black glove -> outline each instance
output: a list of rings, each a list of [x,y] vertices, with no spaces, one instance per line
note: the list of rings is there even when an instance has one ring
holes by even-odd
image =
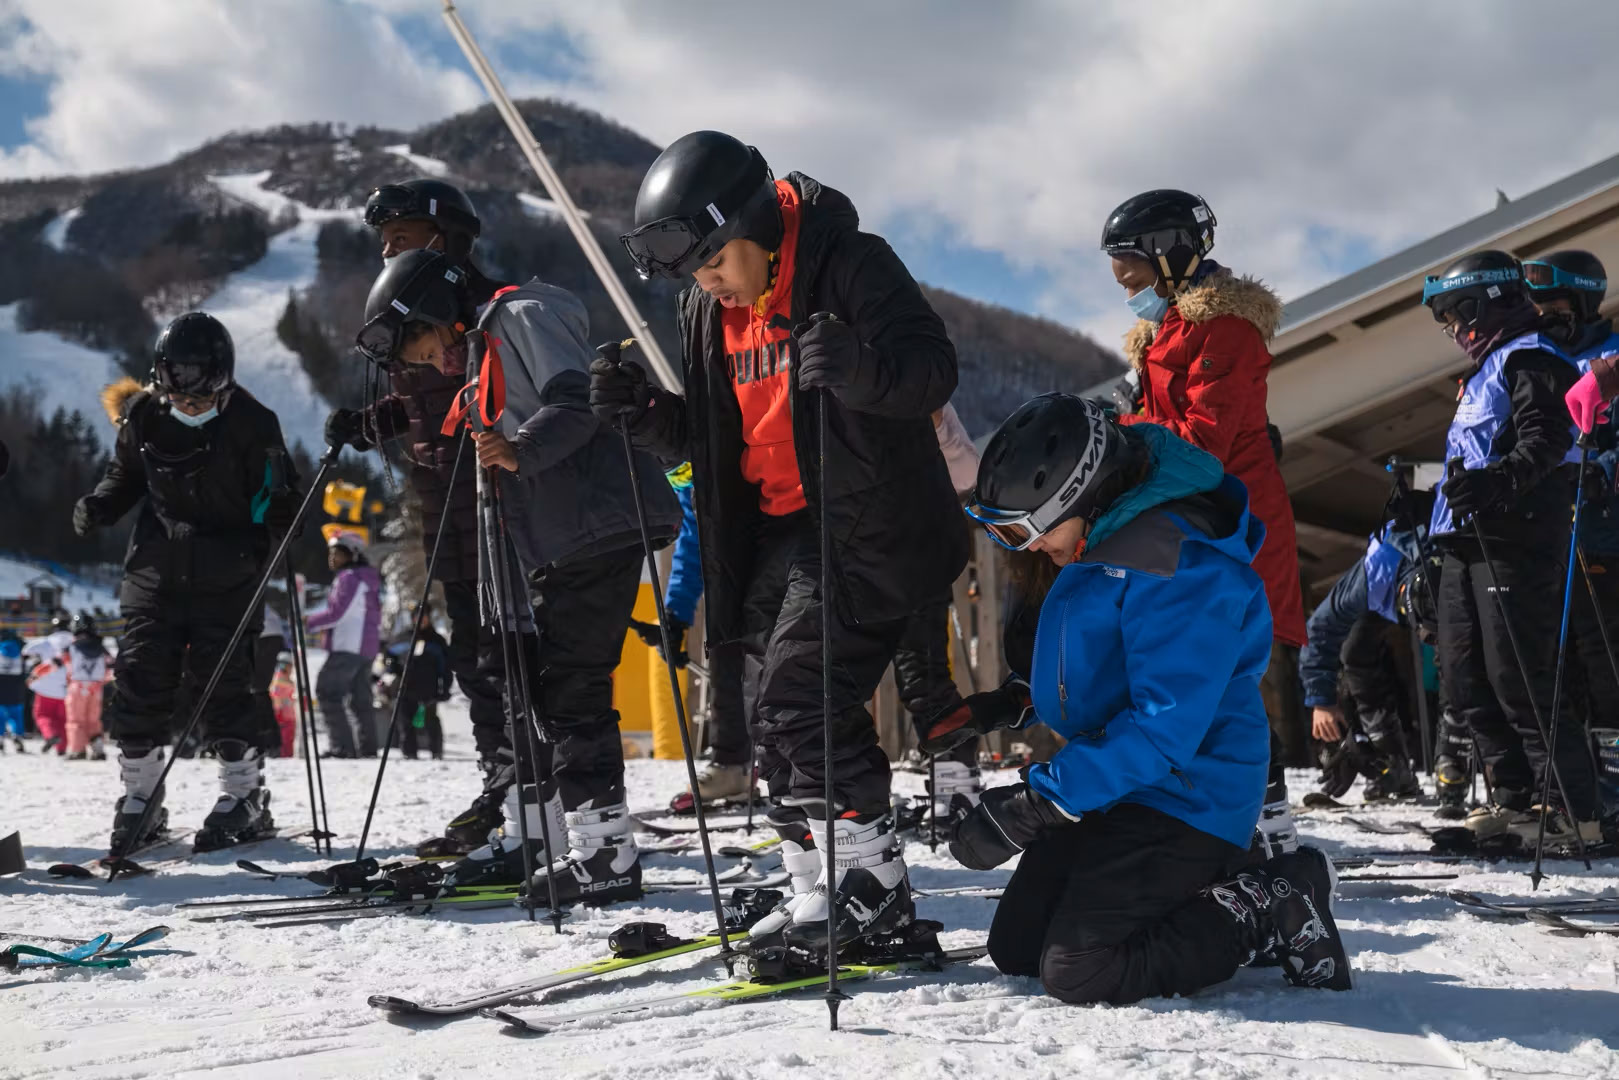
[[[970,695],[952,711],[936,717],[927,723],[921,734],[920,747],[923,753],[931,755],[944,754],[967,742],[999,729],[1023,727],[1032,717],[1032,702],[1028,684],[1014,674],[999,688]]]
[[[1459,521],[1485,511],[1506,506],[1515,494],[1510,478],[1495,465],[1468,470],[1459,457],[1450,460],[1447,478],[1441,488],[1455,518]]]
[[[363,412],[357,410],[340,408],[332,411],[326,420],[324,428],[324,438],[329,447],[341,447],[347,445],[361,452],[372,449],[372,442],[365,436]]]
[[[854,329],[831,314],[823,312],[812,316],[811,321],[795,328],[793,333],[798,342],[798,383],[801,388],[841,390],[858,384],[865,348]]]
[[[964,795],[955,796],[950,825],[950,852],[961,864],[971,869],[986,870],[1001,865],[1028,846],[1044,829],[1079,820],[1037,792],[1026,781],[986,790],[977,806],[972,806]]]
[[[625,360],[613,360],[599,355],[590,365],[590,407],[600,422],[611,428],[617,429],[621,422],[634,426],[651,405],[651,392],[645,370],[637,362]]]
[[[270,496],[263,518],[263,524],[278,536],[286,533],[294,525],[301,498],[296,492],[290,491]],[[302,536],[303,527],[300,520],[294,536]]]
[[[1362,753],[1357,733],[1351,730],[1335,744],[1324,745],[1320,761],[1322,773],[1318,786],[1322,793],[1334,799],[1340,798],[1348,791],[1362,771]]]
[[[677,668],[685,668],[689,662],[689,655],[685,647],[685,634],[689,628],[688,624],[666,613],[666,623],[676,651],[674,663]],[[648,647],[656,649],[661,657],[663,653],[662,633],[658,624],[631,620],[631,627]]]
[[[1272,423],[1267,422],[1266,431],[1275,460],[1279,463],[1282,461],[1284,452],[1284,442],[1280,429]]]
[[[89,495],[78,500],[73,509],[72,526],[76,536],[83,537],[106,524],[97,504],[91,501]]]

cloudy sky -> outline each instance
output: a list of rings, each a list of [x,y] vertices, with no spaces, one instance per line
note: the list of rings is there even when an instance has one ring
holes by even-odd
[[[594,108],[662,143],[699,126],[723,128],[759,146],[779,173],[798,168],[851,194],[869,227],[887,234],[921,279],[1082,327],[1112,345],[1131,320],[1096,248],[1102,219],[1122,199],[1147,187],[1182,186],[1207,197],[1220,219],[1215,256],[1294,295],[1492,207],[1497,188],[1514,197],[1619,151],[1618,3],[1406,0],[1152,0],[1002,0],[996,3],[829,0],[814,5],[753,0],[463,0],[462,11],[515,94],[553,94]],[[0,177],[80,172],[155,163],[228,130],[315,119],[408,127],[481,103],[483,95],[439,18],[439,0],[0,0]]]

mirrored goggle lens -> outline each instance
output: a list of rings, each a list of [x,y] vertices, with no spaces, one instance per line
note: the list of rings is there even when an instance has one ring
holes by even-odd
[[[374,228],[397,218],[419,212],[419,205],[416,193],[409,189],[396,185],[386,185],[373,191],[367,199],[364,216],[365,224]]]
[[[671,218],[653,222],[624,236],[623,243],[640,270],[677,275],[685,261],[700,245],[702,237],[688,220]]]
[[[1557,288],[1605,292],[1607,285],[1606,279],[1590,277],[1566,271],[1549,263],[1539,262],[1527,262],[1522,265],[1523,279],[1532,289],[1550,289]]]
[[[399,336],[399,325],[385,316],[379,316],[363,328],[356,336],[356,346],[362,354],[374,362],[381,364],[389,362],[392,358]]]
[[[1031,525],[1032,514],[1022,513],[1009,514],[991,509],[975,503],[966,506],[966,512],[971,519],[981,524],[996,542],[1010,550],[1023,550],[1040,535]]]

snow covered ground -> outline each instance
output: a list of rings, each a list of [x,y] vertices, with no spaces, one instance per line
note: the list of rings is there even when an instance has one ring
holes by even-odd
[[[1120,1008],[1070,1008],[1042,995],[1035,981],[999,976],[988,962],[853,985],[839,1034],[826,1031],[826,1007],[815,997],[665,1013],[520,1039],[478,1016],[442,1022],[393,1021],[364,1003],[370,993],[447,996],[506,984],[602,955],[609,931],[625,921],[653,918],[689,934],[708,924],[705,896],[650,896],[641,906],[576,911],[560,936],[505,909],[280,929],[189,921],[177,901],[224,895],[300,894],[311,885],[259,882],[232,869],[236,854],[218,852],[167,873],[112,885],[48,879],[44,866],[100,854],[118,785],[114,763],[71,763],[31,756],[0,756],[0,832],[21,828],[30,870],[0,881],[0,930],[84,936],[170,923],[173,936],[127,971],[43,972],[0,978],[0,1080],[40,1077],[464,1077],[808,1078],[1331,1077],[1619,1077],[1619,937],[1561,938],[1531,924],[1484,922],[1457,909],[1439,893],[1457,885],[1491,896],[1528,895],[1523,867],[1461,865],[1459,881],[1344,885],[1336,910],[1356,967],[1356,989],[1344,994],[1286,989],[1275,970],[1250,970],[1192,998]],[[377,856],[401,854],[463,806],[476,787],[465,710],[448,709],[449,761],[392,761],[371,845]],[[564,1012],[701,985],[720,976],[717,963],[676,959],[610,980],[553,991],[545,1007]],[[325,762],[332,823],[350,846],[360,823],[375,763]],[[168,784],[174,825],[196,825],[214,799],[213,763],[181,761]],[[951,946],[981,941],[994,907],[983,898],[922,899],[921,914],[944,921]],[[1340,854],[1422,846],[1416,838],[1373,836],[1326,816],[1302,821],[1307,837]],[[1001,881],[1006,871],[977,875],[912,841],[906,850],[918,888]],[[269,772],[280,822],[294,827],[309,821],[301,761],[272,761]],[[679,763],[635,761],[629,767],[632,806],[659,805],[682,784]],[[1559,861],[1542,895],[1619,893],[1619,861],[1589,872]],[[275,841],[252,849],[258,863],[323,866],[299,841]],[[647,878],[694,875],[695,856],[648,855]],[[1370,812],[1384,822],[1417,815],[1408,807]],[[919,777],[899,775],[898,783],[915,791]]]

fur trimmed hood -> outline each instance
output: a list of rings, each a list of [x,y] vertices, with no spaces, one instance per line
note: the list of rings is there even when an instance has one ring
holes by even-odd
[[[133,398],[149,389],[132,377],[125,376],[103,388],[100,395],[100,400],[109,419],[115,426],[121,426],[125,420]]]
[[[1267,343],[1273,336],[1281,321],[1282,300],[1258,279],[1245,276],[1240,277],[1223,268],[1183,291],[1173,301],[1183,319],[1194,325],[1227,315],[1238,316],[1253,325]],[[1142,371],[1145,354],[1155,337],[1158,325],[1147,320],[1139,320],[1124,337],[1124,352],[1134,370]]]

